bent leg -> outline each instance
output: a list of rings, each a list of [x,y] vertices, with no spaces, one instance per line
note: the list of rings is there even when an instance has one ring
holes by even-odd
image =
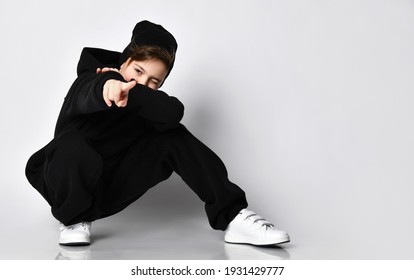
[[[220,158],[210,149],[189,132],[182,124],[176,129],[172,130],[160,136],[168,148],[169,154],[168,161],[172,168],[205,203],[205,208],[211,227],[215,229],[225,230],[230,222],[238,214],[240,210],[246,208],[248,204],[243,190],[229,180],[226,168]]]
[[[112,214],[121,210],[141,196],[150,188],[169,177],[174,170],[183,180],[198,196],[205,204],[205,208],[211,227],[215,229],[225,230],[230,222],[238,213],[242,209],[248,207],[244,191],[228,179],[226,168],[218,156],[188,131],[185,126],[181,125],[177,128],[163,132],[149,131],[144,135],[126,152],[121,160],[112,164],[113,168],[106,171],[114,175],[111,180],[105,188],[105,196],[103,204],[106,208],[112,203],[116,208],[106,209],[103,216]]]
[[[53,216],[66,225],[77,223],[83,221],[93,221],[99,217],[99,197],[103,164],[100,155],[92,149],[83,135],[78,131],[72,130],[56,138],[29,160],[26,170],[27,176],[34,179],[30,180],[32,184],[46,199],[51,206]],[[36,159],[44,157],[44,161],[42,165],[36,166]]]
[[[104,161],[104,190],[102,198],[102,218],[112,215],[121,211],[135,201],[151,188],[170,177],[173,171],[166,159],[168,156],[164,149],[159,144],[150,134],[146,134],[135,141],[133,145],[126,147],[122,155],[116,158]]]

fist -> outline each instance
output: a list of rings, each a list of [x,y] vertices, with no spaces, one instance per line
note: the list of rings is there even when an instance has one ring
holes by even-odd
[[[106,81],[103,88],[103,98],[106,104],[110,107],[112,106],[112,101],[114,102],[116,106],[121,107],[125,107],[127,104],[129,92],[130,88],[131,89],[136,85],[136,81],[134,80],[127,82],[120,81],[118,80],[111,79],[107,81]]]

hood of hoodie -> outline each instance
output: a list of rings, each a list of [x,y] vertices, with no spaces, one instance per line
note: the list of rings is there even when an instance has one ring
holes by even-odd
[[[119,68],[119,61],[121,56],[120,52],[113,51],[96,48],[87,47],[83,49],[77,67],[77,75],[79,76],[85,73],[89,73],[91,72],[96,73],[96,69],[106,67]]]

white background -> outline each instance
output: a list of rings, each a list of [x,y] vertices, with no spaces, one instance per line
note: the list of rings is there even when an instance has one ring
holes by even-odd
[[[174,69],[161,89],[179,98],[186,107],[183,122],[196,136],[216,152],[226,164],[231,179],[246,191],[251,208],[289,232],[292,238],[291,255],[297,258],[332,258],[405,259],[414,257],[413,195],[414,139],[413,125],[414,55],[414,0],[295,1],[121,1],[1,1],[0,6],[1,55],[0,166],[0,213],[3,248],[24,237],[21,233],[28,227],[36,231],[36,225],[55,224],[47,204],[29,184],[24,175],[25,164],[30,156],[52,139],[55,124],[63,99],[76,76],[76,66],[82,48],[86,46],[122,51],[129,41],[133,27],[139,21],[145,19],[161,24],[175,35],[179,46]],[[168,206],[199,215],[204,219],[203,206],[179,179],[172,177],[173,193],[164,186],[152,199],[169,202]],[[7,258],[8,250],[2,250],[2,258]]]

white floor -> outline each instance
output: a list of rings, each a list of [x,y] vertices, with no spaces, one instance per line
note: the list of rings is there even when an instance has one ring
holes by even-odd
[[[92,246],[76,247],[62,246],[58,245],[58,222],[51,217],[35,222],[31,221],[25,224],[8,222],[11,226],[10,230],[3,231],[2,236],[3,244],[0,253],[0,259],[95,259],[99,260],[114,259],[120,260],[133,259],[205,259],[209,260],[226,259],[290,259],[289,248],[295,248],[292,244],[279,247],[258,247],[243,245],[226,244],[223,240],[224,233],[210,228],[201,203],[194,198],[186,205],[179,205],[172,203],[165,204],[155,192],[151,192],[142,199],[142,203],[135,203],[121,213],[92,223]]]
[[[226,244],[223,240],[223,233],[212,230],[207,226],[203,224],[202,217],[190,217],[184,221],[184,216],[173,224],[171,215],[164,217],[171,221],[163,220],[147,220],[135,223],[131,223],[131,218],[123,214],[116,217],[110,218],[93,223],[93,241],[91,246],[77,247],[60,246],[57,242],[58,234],[56,223],[44,226],[40,229],[28,229],[31,233],[36,232],[36,238],[24,238],[22,233],[19,242],[4,244],[1,253],[1,259],[125,259],[204,259],[208,260],[227,259],[287,259],[291,258],[289,251],[296,247],[292,244],[279,247],[270,247],[266,248],[244,245]]]
[[[0,259],[30,260],[35,259],[75,259],[120,260],[143,259],[147,260],[160,259],[203,259],[207,260],[244,259],[341,259],[414,259],[414,242],[410,232],[413,222],[406,219],[412,216],[406,213],[403,220],[394,219],[402,226],[398,229],[392,229],[392,221],[379,218],[375,222],[380,224],[372,227],[373,220],[364,220],[350,207],[346,214],[346,218],[326,219],[330,216],[298,215],[305,212],[299,207],[296,213],[287,213],[281,228],[287,230],[291,237],[291,242],[275,247],[259,247],[244,245],[226,244],[223,240],[224,232],[210,229],[204,212],[203,205],[193,193],[175,178],[150,191],[142,198],[119,214],[92,223],[93,240],[91,246],[83,247],[58,246],[58,222],[48,213],[49,207],[43,203],[42,209],[34,209],[27,220],[20,216],[7,216],[9,220],[2,223]],[[277,226],[279,221],[273,221]],[[4,217],[8,213],[2,213]],[[27,210],[26,215],[31,211]]]

